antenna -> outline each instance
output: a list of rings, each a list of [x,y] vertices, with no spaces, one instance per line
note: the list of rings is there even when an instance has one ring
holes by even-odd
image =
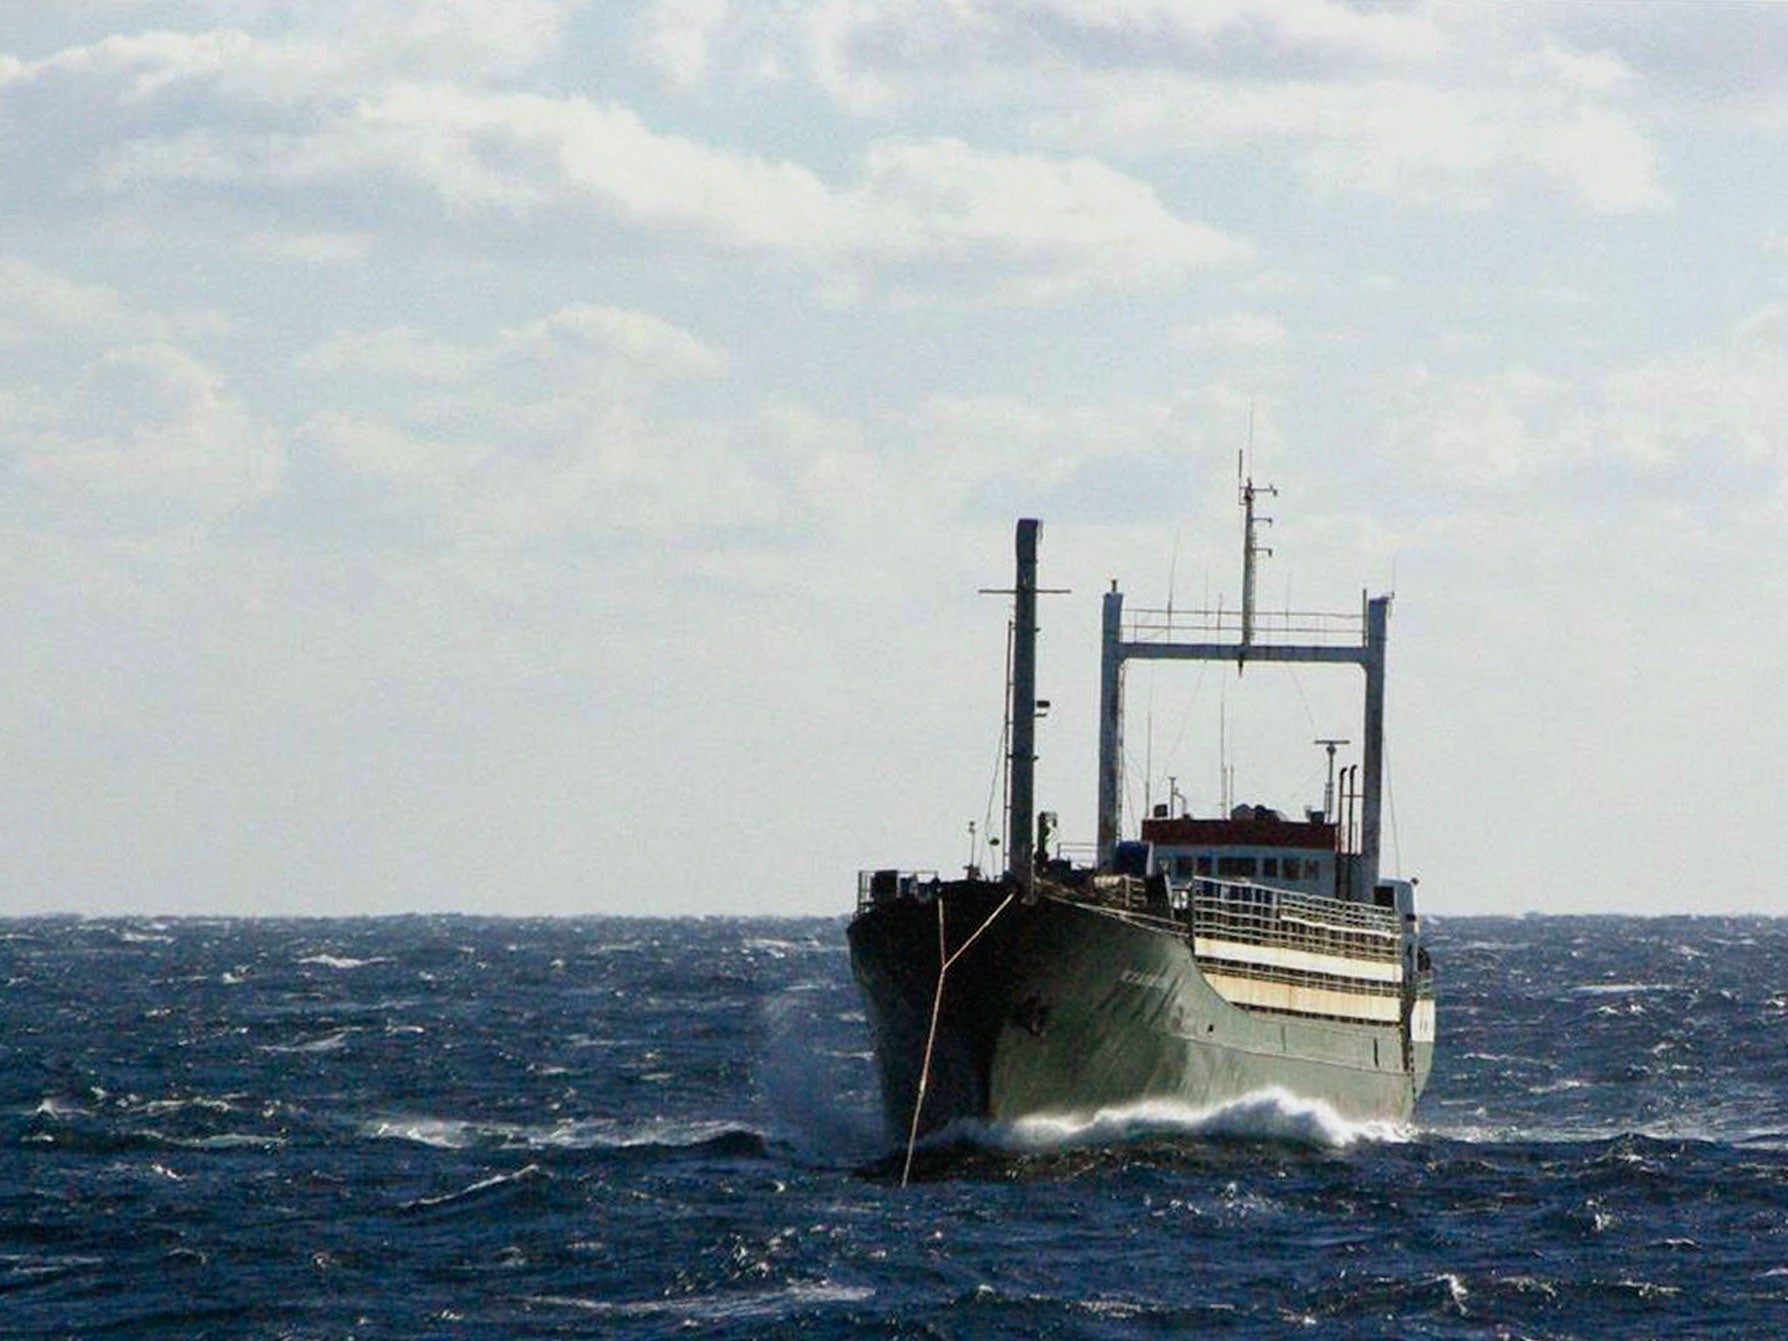
[[[1231,771],[1227,755],[1227,717],[1226,690],[1220,682],[1219,726],[1219,816],[1228,819],[1231,811],[1230,789],[1231,783]]]
[[[1327,777],[1323,799],[1323,812],[1325,821],[1333,822],[1335,818],[1334,806],[1335,770],[1336,747],[1349,744],[1350,740],[1335,738],[1324,738],[1315,740],[1315,744],[1326,748],[1327,756]]]
[[[1272,518],[1256,517],[1255,502],[1257,494],[1278,495],[1275,486],[1255,486],[1250,472],[1243,472],[1243,453],[1238,450],[1237,469],[1239,495],[1244,511],[1243,584],[1241,637],[1237,652],[1238,674],[1245,667],[1246,650],[1253,642],[1255,602],[1255,562],[1257,554],[1271,557],[1273,550],[1256,542],[1256,524],[1272,525]],[[1254,405],[1251,399],[1249,406],[1247,453],[1252,462]]]
[[[1257,494],[1277,495],[1277,489],[1271,486],[1256,486],[1250,476],[1241,485],[1241,502],[1244,509],[1244,548],[1241,645],[1244,649],[1252,643],[1255,606],[1256,566],[1256,555],[1272,556],[1272,549],[1257,543],[1255,535],[1257,525],[1272,525],[1272,518],[1256,516],[1255,501]],[[1238,655],[1238,667],[1242,664],[1246,653]]]

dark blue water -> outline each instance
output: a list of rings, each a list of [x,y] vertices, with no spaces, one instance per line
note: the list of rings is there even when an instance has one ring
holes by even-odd
[[[0,921],[0,1335],[160,1337],[978,1337],[982,1336],[1715,1337],[1788,1335],[1788,923],[1761,920],[1459,919],[1430,927],[1443,997],[1437,1074],[1410,1131],[1363,1129],[1271,1095],[1224,1115],[1149,1111],[983,1132],[975,1144],[925,1152],[913,1187],[892,1178],[837,921],[513,921],[419,918],[296,922]]]

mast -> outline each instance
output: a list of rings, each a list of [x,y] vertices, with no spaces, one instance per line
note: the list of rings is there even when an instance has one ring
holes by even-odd
[[[1253,645],[1257,555],[1272,556],[1272,549],[1256,543],[1256,524],[1271,525],[1273,519],[1256,517],[1255,500],[1257,492],[1276,496],[1276,487],[1269,486],[1256,487],[1250,476],[1240,481],[1241,499],[1244,509],[1243,579],[1240,645],[1237,656],[1238,668],[1244,664],[1247,649]]]
[[[1373,897],[1379,875],[1384,713],[1384,690],[1389,596],[1380,596],[1366,601],[1362,665],[1365,675],[1362,760],[1364,777],[1361,801],[1360,882],[1356,897],[1367,902]]]
[[[1035,725],[1036,712],[1037,550],[1041,524],[1037,519],[1019,519],[1015,537],[1014,635],[1009,717],[1011,723],[1010,766],[1010,799],[1007,841],[1008,874],[1028,891],[1033,875]]]
[[[1121,653],[1123,597],[1115,579],[1103,597],[1097,829],[1097,864],[1100,869],[1109,869],[1114,858],[1120,823],[1124,659]]]
[[[1358,643],[1332,640],[1320,633],[1327,616],[1313,614],[1302,617],[1313,624],[1302,630],[1322,640],[1291,641],[1292,628],[1277,630],[1268,642],[1255,642],[1253,558],[1272,551],[1256,543],[1255,526],[1270,519],[1255,517],[1253,503],[1258,492],[1276,494],[1276,488],[1255,486],[1250,478],[1240,478],[1241,501],[1245,511],[1243,611],[1240,640],[1233,642],[1183,642],[1174,638],[1174,625],[1150,621],[1162,612],[1136,611],[1130,637],[1123,630],[1123,599],[1115,585],[1105,597],[1102,656],[1098,812],[1098,861],[1108,869],[1118,840],[1123,668],[1129,660],[1248,662],[1360,666],[1365,678],[1359,791],[1343,786],[1341,804],[1350,810],[1346,823],[1350,830],[1356,812],[1359,828],[1359,851],[1346,897],[1371,901],[1379,875],[1387,630],[1391,597],[1381,596],[1364,600],[1361,615],[1352,617],[1360,631]],[[1219,635],[1227,631],[1223,612],[1215,611],[1201,627]],[[1325,795],[1325,814],[1333,822],[1335,802],[1332,786]],[[1338,741],[1319,741],[1332,753]],[[1358,811],[1350,811],[1357,795]]]

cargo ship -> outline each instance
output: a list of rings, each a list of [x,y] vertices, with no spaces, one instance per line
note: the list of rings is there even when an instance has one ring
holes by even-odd
[[[1364,598],[1356,615],[1255,612],[1256,489],[1250,480],[1240,486],[1244,514],[1243,597],[1236,610],[1127,612],[1115,581],[1103,601],[1096,850],[1082,863],[1054,853],[1055,814],[1034,808],[1039,521],[1018,521],[1007,696],[1004,870],[985,874],[971,861],[960,877],[889,868],[859,871],[855,914],[847,929],[852,969],[864,999],[890,1138],[912,1145],[964,1119],[1003,1122],[1041,1115],[1083,1117],[1158,1100],[1206,1111],[1267,1091],[1323,1102],[1346,1119],[1408,1121],[1430,1071],[1435,1038],[1434,971],[1421,943],[1414,882],[1379,874],[1388,596]],[[1124,834],[1120,802],[1125,667],[1136,660],[1298,664],[1358,668],[1365,682],[1359,762],[1336,774],[1333,738],[1323,805],[1294,818],[1247,803],[1207,817],[1190,814],[1176,792]]]

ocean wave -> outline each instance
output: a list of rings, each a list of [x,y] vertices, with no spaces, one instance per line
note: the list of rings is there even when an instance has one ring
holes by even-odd
[[[1574,993],[1584,995],[1600,995],[1645,993],[1678,990],[1678,986],[1674,984],[1650,982],[1613,982],[1609,983],[1594,983],[1577,985],[1569,989]]]
[[[608,1119],[573,1119],[550,1124],[522,1124],[422,1116],[383,1118],[363,1124],[362,1133],[372,1139],[400,1140],[435,1148],[461,1150],[486,1146],[499,1149],[612,1151],[626,1154],[697,1152],[707,1154],[758,1156],[768,1150],[764,1135],[747,1127],[725,1121],[653,1119],[625,1122]]]
[[[392,962],[385,956],[376,956],[363,959],[320,953],[301,957],[296,962],[301,965],[314,965],[345,970],[356,969],[373,965]]]
[[[1413,1127],[1385,1120],[1349,1120],[1323,1101],[1303,1098],[1276,1087],[1249,1094],[1227,1103],[1206,1107],[1153,1099],[1085,1114],[1037,1115],[1004,1122],[969,1121],[954,1123],[924,1142],[928,1146],[964,1141],[1008,1154],[1030,1155],[1090,1147],[1126,1145],[1155,1140],[1184,1138],[1271,1142],[1331,1150],[1346,1149],[1360,1143],[1401,1143],[1412,1139]]]
[[[277,1044],[261,1045],[257,1050],[268,1053],[301,1054],[337,1051],[344,1046],[351,1035],[361,1032],[359,1026],[349,1026],[301,1043],[287,1045]]]
[[[860,1303],[874,1296],[874,1289],[823,1282],[796,1282],[777,1289],[745,1292],[720,1292],[681,1298],[611,1301],[561,1295],[533,1296],[531,1304],[572,1309],[595,1316],[676,1318],[685,1326],[732,1321],[770,1321],[816,1306]]]
[[[451,1192],[417,1198],[402,1205],[403,1210],[432,1210],[445,1207],[456,1207],[472,1200],[482,1201],[496,1194],[504,1194],[535,1181],[548,1179],[552,1176],[536,1164],[529,1164],[511,1172],[492,1175]]]

